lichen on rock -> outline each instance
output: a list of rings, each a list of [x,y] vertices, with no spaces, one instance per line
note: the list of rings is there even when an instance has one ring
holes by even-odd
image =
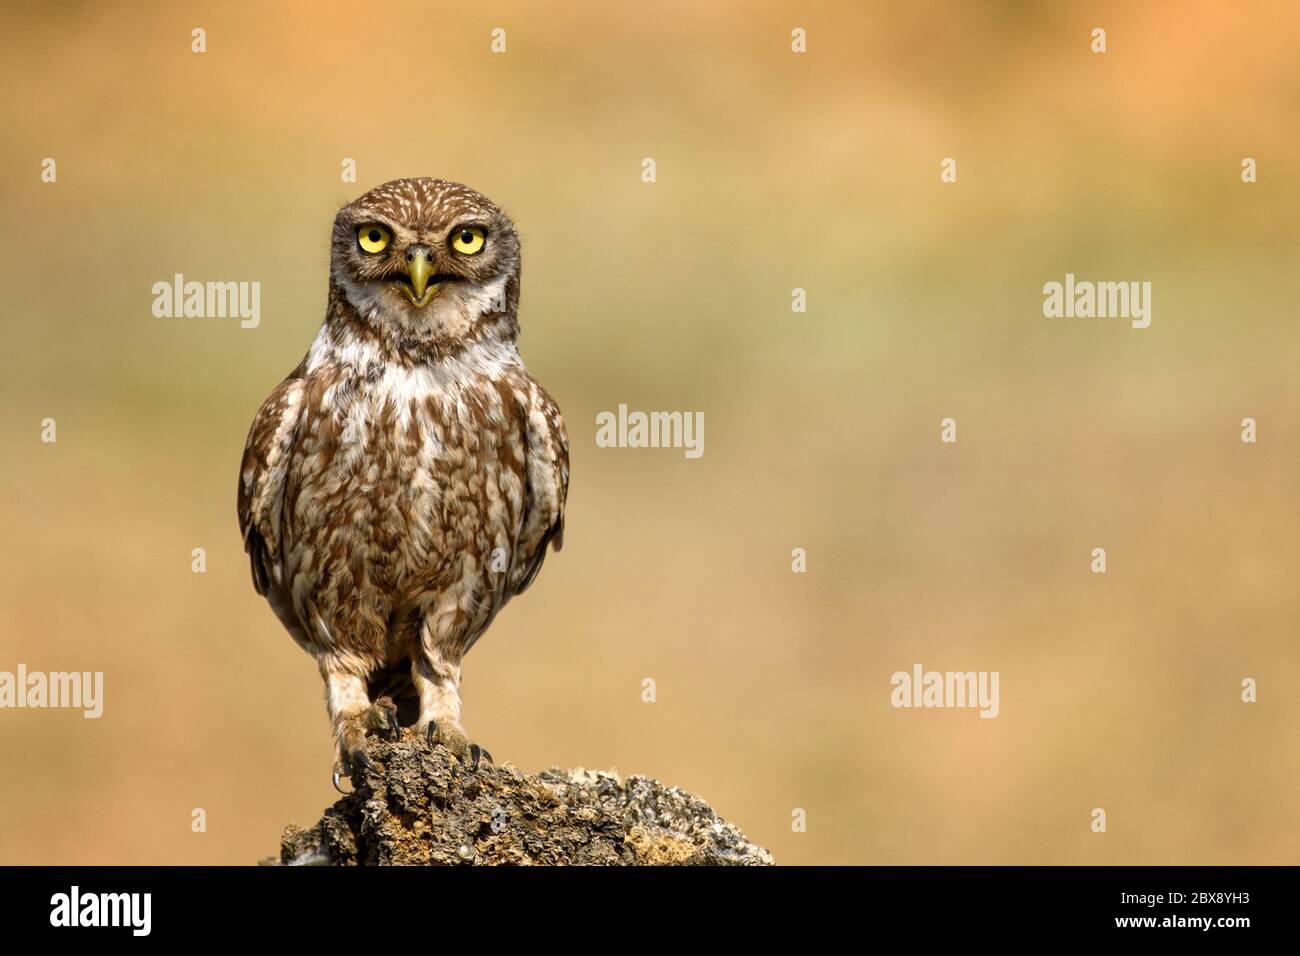
[[[363,773],[354,792],[338,800],[309,830],[290,825],[283,833],[279,864],[296,865],[773,865],[772,854],[748,841],[738,828],[723,820],[700,798],[641,775],[621,779],[612,771],[550,769],[532,776],[512,766],[484,763],[474,770],[440,746],[431,749],[418,739],[409,737],[395,742],[371,741],[371,757],[380,769]]]

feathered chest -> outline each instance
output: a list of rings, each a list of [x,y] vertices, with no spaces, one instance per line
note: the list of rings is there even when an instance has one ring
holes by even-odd
[[[387,589],[423,586],[462,574],[466,560],[480,566],[500,547],[508,554],[522,524],[525,483],[526,422],[507,372],[469,371],[452,374],[441,368],[388,366],[368,375],[327,369],[312,378],[289,477],[286,537],[292,549],[320,572],[332,566]]]

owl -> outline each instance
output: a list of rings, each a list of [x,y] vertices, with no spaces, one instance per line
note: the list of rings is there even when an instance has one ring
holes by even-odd
[[[368,732],[404,733],[409,727],[476,769],[487,752],[470,741],[461,723],[462,659],[509,600],[532,584],[549,549],[561,550],[569,473],[567,435],[557,403],[527,371],[517,349],[521,248],[515,225],[493,202],[467,186],[428,177],[382,184],[341,209],[333,223],[325,320],[302,361],[269,395],[254,418],[243,454],[238,490],[238,517],[256,588],[297,643],[317,661],[336,744],[334,779],[374,767],[365,745]]]

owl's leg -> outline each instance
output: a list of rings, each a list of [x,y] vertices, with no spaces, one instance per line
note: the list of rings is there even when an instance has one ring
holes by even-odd
[[[459,661],[453,660],[437,647],[425,645],[418,652],[412,668],[413,681],[419,697],[420,714],[415,731],[424,735],[430,747],[441,744],[463,761],[467,759],[476,770],[482,757],[491,762],[491,755],[478,745],[470,742],[460,722],[460,704],[459,687],[461,672]]]
[[[339,669],[334,663],[322,658],[321,669],[326,685],[327,709],[334,729],[336,744],[336,765],[334,776],[336,790],[340,773],[354,778],[361,769],[377,770],[367,752],[366,738],[369,733],[378,732],[400,733],[396,707],[390,698],[382,697],[372,703],[368,698],[366,682],[353,674]]]

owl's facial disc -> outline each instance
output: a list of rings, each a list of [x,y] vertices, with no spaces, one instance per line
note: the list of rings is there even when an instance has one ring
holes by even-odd
[[[518,268],[518,240],[509,221],[484,198],[451,191],[441,198],[422,192],[423,187],[414,187],[414,193],[385,191],[343,208],[336,217],[331,255],[331,272],[349,303],[367,319],[399,330],[406,336],[437,333],[448,341],[466,333],[482,315],[504,311],[507,281]]]

